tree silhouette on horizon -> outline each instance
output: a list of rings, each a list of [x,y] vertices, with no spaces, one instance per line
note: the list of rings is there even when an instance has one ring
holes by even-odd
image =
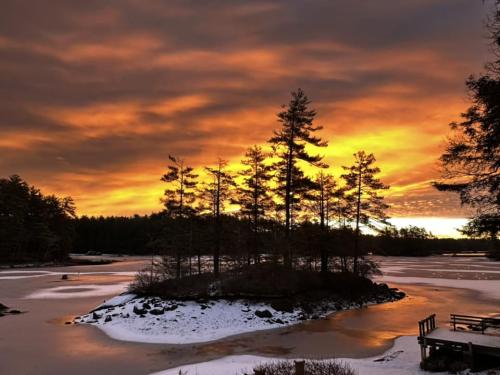
[[[450,123],[452,134],[449,138],[446,149],[440,158],[442,170],[442,179],[433,183],[436,188],[442,191],[448,191],[458,193],[462,204],[467,205],[475,209],[475,214],[463,230],[466,235],[483,237],[488,236],[493,240],[496,247],[495,256],[500,259],[500,247],[498,241],[498,233],[500,233],[500,0],[496,0],[495,8],[487,26],[490,35],[492,50],[497,59],[486,64],[486,72],[475,76],[470,76],[466,81],[466,87],[472,102],[471,106],[461,115],[462,121]]]
[[[343,168],[347,173],[341,176],[345,181],[345,186],[347,193],[347,198],[351,203],[355,234],[353,272],[358,273],[358,261],[360,254],[359,248],[360,228],[360,224],[373,227],[372,221],[378,221],[386,225],[388,217],[384,212],[390,207],[384,203],[384,198],[377,193],[381,190],[389,189],[389,186],[383,184],[379,179],[374,176],[381,171],[378,167],[373,166],[376,160],[374,154],[366,154],[365,151],[359,151],[352,156],[354,156],[354,164],[348,167],[344,166]]]
[[[322,161],[323,157],[319,155],[310,155],[306,149],[306,145],[325,147],[329,144],[313,134],[323,128],[313,124],[317,112],[308,106],[312,103],[301,88],[291,93],[291,98],[288,105],[283,105],[282,110],[277,114],[278,120],[281,124],[281,128],[274,131],[274,135],[269,141],[278,160],[275,164],[277,176],[277,190],[281,193],[283,201],[285,214],[285,238],[289,241],[291,231],[293,223],[293,216],[294,204],[299,204],[297,194],[301,190],[307,190],[312,184],[311,180],[305,176],[297,163],[301,161],[317,167],[324,167],[325,165]],[[284,252],[284,261],[287,266],[292,266],[291,246],[287,245],[288,249]]]

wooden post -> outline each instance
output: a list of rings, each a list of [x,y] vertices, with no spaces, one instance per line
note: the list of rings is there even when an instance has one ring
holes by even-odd
[[[299,361],[294,361],[295,365],[295,375],[305,375],[305,361],[303,360],[297,360]]]
[[[420,340],[421,355],[421,359],[422,363],[424,362],[427,356],[426,353],[426,342],[425,338],[422,337],[421,342]]]
[[[475,371],[474,358],[473,344],[470,341],[468,344],[468,351],[465,353],[468,358],[468,362],[470,367],[470,369],[473,373]]]

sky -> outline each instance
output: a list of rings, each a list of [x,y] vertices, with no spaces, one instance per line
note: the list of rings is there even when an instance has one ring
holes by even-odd
[[[279,124],[275,117],[282,104],[289,102],[290,92],[300,87],[306,92],[318,114],[316,123],[324,127],[320,134],[330,145],[321,152],[337,176],[342,166],[352,163],[354,151],[361,150],[375,154],[383,182],[392,186],[386,193],[391,217],[429,219],[430,226],[438,218],[463,219],[468,213],[453,194],[436,192],[429,183],[439,177],[438,159],[445,146],[450,122],[457,120],[469,103],[464,81],[471,74],[481,72],[490,55],[484,25],[489,3],[478,0],[430,0],[210,1],[157,1],[127,0],[45,1],[3,0],[0,15],[0,177],[17,174],[46,193],[74,197],[80,215],[125,215],[150,213],[161,210],[162,181],[169,153],[183,158],[195,168],[213,164],[218,157],[228,160],[234,169],[249,145],[265,144]],[[444,233],[455,229],[441,221]]]

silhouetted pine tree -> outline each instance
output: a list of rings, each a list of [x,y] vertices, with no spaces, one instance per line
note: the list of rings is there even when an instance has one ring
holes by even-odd
[[[354,154],[355,161],[353,165],[349,167],[342,167],[348,172],[342,176],[346,183],[347,197],[351,205],[352,216],[352,220],[355,224],[355,240],[353,266],[353,272],[358,274],[358,259],[360,255],[359,246],[360,228],[360,224],[373,227],[373,221],[377,221],[385,224],[388,217],[385,212],[389,206],[384,203],[384,198],[378,194],[380,190],[388,189],[390,187],[383,184],[375,175],[380,172],[380,168],[372,166],[376,160],[373,154],[367,154],[363,151],[359,151]]]
[[[321,263],[321,272],[325,273],[328,271],[329,249],[330,244],[328,240],[328,236],[324,234],[329,230],[329,222],[330,210],[336,190],[336,183],[332,175],[327,174],[323,171],[320,171],[314,180],[315,186],[314,190],[310,194],[311,208],[317,219],[321,231],[320,236],[322,237],[319,242],[318,240]]]
[[[224,211],[225,205],[232,197],[232,190],[235,185],[234,182],[233,177],[226,169],[227,163],[228,162],[219,158],[215,167],[204,167],[211,181],[210,183],[205,183],[201,192],[200,197],[202,201],[201,204],[205,203],[202,210],[210,212],[214,220],[214,241],[213,262],[214,274],[218,275],[220,271],[220,252],[221,246],[222,224],[221,216]]]
[[[464,229],[465,233],[472,236],[489,237],[493,240],[497,250],[495,256],[500,258],[500,248],[498,244],[498,234],[500,230],[500,58],[500,1],[496,1],[496,6],[488,27],[492,41],[493,51],[498,59],[486,65],[487,72],[476,77],[470,76],[466,83],[467,88],[473,103],[466,112],[462,114],[462,122],[454,122],[450,124],[454,134],[450,137],[448,145],[440,159],[442,167],[443,180],[433,184],[440,190],[459,193],[462,204],[468,205],[476,209],[475,215]]]
[[[251,222],[251,250],[248,254],[248,262],[249,264],[252,254],[255,262],[259,261],[259,222],[266,217],[266,215],[273,205],[273,201],[271,195],[271,190],[269,184],[272,178],[272,167],[266,163],[267,154],[263,152],[262,148],[255,145],[247,150],[245,157],[241,162],[246,168],[239,173],[243,178],[243,183],[238,188],[238,197],[237,202],[240,206],[240,214]]]
[[[294,211],[300,211],[300,196],[312,186],[311,180],[305,177],[297,162],[302,161],[315,166],[323,166],[322,156],[309,154],[306,150],[306,145],[311,145],[319,147],[326,147],[328,143],[311,134],[323,128],[312,124],[317,113],[309,108],[310,100],[300,88],[295,92],[291,93],[292,98],[287,106],[283,105],[283,110],[277,114],[278,120],[281,124],[281,129],[274,131],[274,135],[269,141],[273,148],[275,155],[279,160],[275,164],[278,189],[278,194],[282,200],[283,207],[285,214],[285,237],[289,239],[294,220]],[[290,245],[287,246],[284,256],[285,265],[292,266],[292,254]]]
[[[196,189],[198,175],[192,172],[195,170],[192,167],[185,165],[185,160],[169,155],[169,159],[171,164],[167,166],[168,172],[162,176],[161,181],[168,183],[168,188],[165,189],[162,201],[169,216],[174,217],[187,217],[194,213],[193,205],[195,200],[195,187]]]
[[[163,233],[164,244],[168,251],[175,254],[175,262],[176,278],[181,278],[182,265],[184,256],[188,255],[191,260],[192,248],[192,216],[195,212],[194,206],[195,198],[195,189],[197,184],[196,180],[198,176],[192,167],[186,165],[184,160],[174,156],[168,155],[170,162],[167,173],[162,176],[161,180],[167,184],[162,201],[168,218],[178,220],[167,220]],[[169,263],[168,255],[163,261],[164,265],[168,267]]]

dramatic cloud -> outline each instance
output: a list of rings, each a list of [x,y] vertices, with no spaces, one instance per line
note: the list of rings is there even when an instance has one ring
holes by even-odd
[[[353,153],[360,149],[375,153],[385,181],[393,186],[387,194],[395,216],[464,216],[456,197],[434,191],[429,183],[439,175],[436,161],[444,146],[449,124],[469,105],[463,83],[468,74],[480,71],[489,54],[483,24],[489,4],[471,0],[346,1],[146,1],[45,1],[4,0],[0,20],[0,176],[16,173],[46,191],[75,197],[80,214],[130,214],[157,211],[162,190],[160,179],[168,153],[184,157],[194,166],[208,165],[219,156],[236,163],[250,144],[264,144],[277,124],[275,115],[291,90],[302,87],[313,101],[330,147],[323,152],[337,175],[341,166],[351,163]]]

